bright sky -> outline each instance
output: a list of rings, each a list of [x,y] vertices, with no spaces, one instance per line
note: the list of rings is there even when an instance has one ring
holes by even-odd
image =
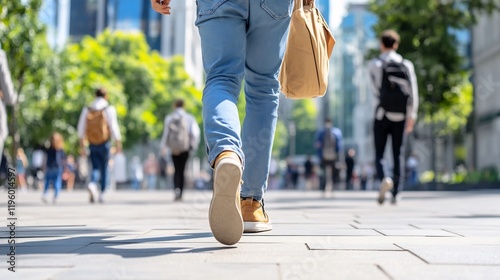
[[[366,0],[330,0],[330,15],[331,25],[332,29],[333,29],[337,28],[340,24],[342,20],[343,16],[345,16],[347,5],[349,3],[365,3],[368,1]]]

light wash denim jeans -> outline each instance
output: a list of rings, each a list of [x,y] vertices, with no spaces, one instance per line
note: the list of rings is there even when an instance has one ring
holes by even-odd
[[[203,95],[203,114],[205,138],[208,152],[208,159],[212,165],[217,155],[226,150],[234,151],[239,155],[244,164],[242,192],[241,197],[252,197],[260,201],[267,187],[271,154],[278,113],[279,83],[277,79],[286,44],[290,17],[293,7],[293,0],[197,0],[197,23],[201,39],[203,63],[206,74],[206,83]],[[246,113],[242,128],[240,125],[237,108],[237,103],[243,78],[245,82]]]
[[[43,194],[46,195],[48,192],[49,187],[51,182],[53,183],[55,192],[54,193],[54,198],[57,198],[62,188],[62,180],[63,168],[49,168],[46,172],[45,177],[45,181],[44,190]]]

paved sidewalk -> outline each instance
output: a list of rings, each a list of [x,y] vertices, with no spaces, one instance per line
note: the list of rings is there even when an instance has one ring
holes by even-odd
[[[16,273],[9,272],[7,260],[9,231],[5,225],[0,228],[0,279],[137,279],[227,279],[250,280],[284,279],[500,279],[500,191],[456,192],[406,192],[399,205],[377,205],[375,192],[336,192],[325,199],[318,192],[270,191],[267,196],[266,208],[274,224],[274,231],[258,234],[245,234],[236,246],[222,246],[211,236],[207,216],[211,192],[186,192],[184,202],[174,203],[172,192],[131,192],[125,191],[110,193],[105,204],[89,205],[86,192],[77,191],[72,193],[62,192],[58,205],[43,205],[39,193],[18,193],[16,213],[18,219],[16,223]],[[0,191],[1,220],[7,225],[7,193]]]

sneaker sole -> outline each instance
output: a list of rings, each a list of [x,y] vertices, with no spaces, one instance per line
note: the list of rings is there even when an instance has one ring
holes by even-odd
[[[222,158],[219,162],[214,173],[214,189],[209,211],[209,222],[211,230],[216,240],[225,245],[232,245],[237,243],[240,239],[243,233],[244,228],[239,201],[239,190],[242,173],[239,162],[231,158]]]
[[[385,198],[386,192],[390,191],[392,188],[393,187],[392,184],[387,183],[385,180],[384,181],[381,185],[379,192],[378,202],[379,204],[383,204],[385,200]]]
[[[94,185],[93,187],[89,187],[87,188],[89,192],[90,196],[90,202],[93,203],[94,203],[98,194],[97,193],[97,189]]]
[[[244,233],[255,233],[269,231],[273,229],[272,225],[270,223],[260,222],[244,222]]]

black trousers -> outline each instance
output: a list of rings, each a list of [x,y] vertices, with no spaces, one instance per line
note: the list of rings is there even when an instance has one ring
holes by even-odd
[[[331,176],[333,187],[332,185],[332,190],[336,187],[339,182],[340,178],[340,171],[338,167],[338,161],[334,160],[326,160],[322,159],[321,162],[321,168],[322,174],[320,178],[320,185],[319,187],[320,191],[325,191],[326,189],[327,175],[327,167],[331,168]]]
[[[179,191],[179,197],[182,197],[183,187],[184,189],[185,178],[184,174],[187,161],[189,157],[189,150],[178,155],[172,155],[172,159],[174,166],[174,188]]]
[[[388,136],[391,135],[392,143],[392,148],[394,165],[393,174],[394,187],[392,191],[393,196],[396,196],[398,192],[399,184],[401,173],[401,152],[403,143],[403,139],[405,127],[405,121],[395,122],[389,120],[385,117],[381,120],[375,120],[374,125],[374,137],[376,156],[375,162],[378,179],[381,180],[385,177],[384,170],[382,163],[382,159],[383,159]]]

